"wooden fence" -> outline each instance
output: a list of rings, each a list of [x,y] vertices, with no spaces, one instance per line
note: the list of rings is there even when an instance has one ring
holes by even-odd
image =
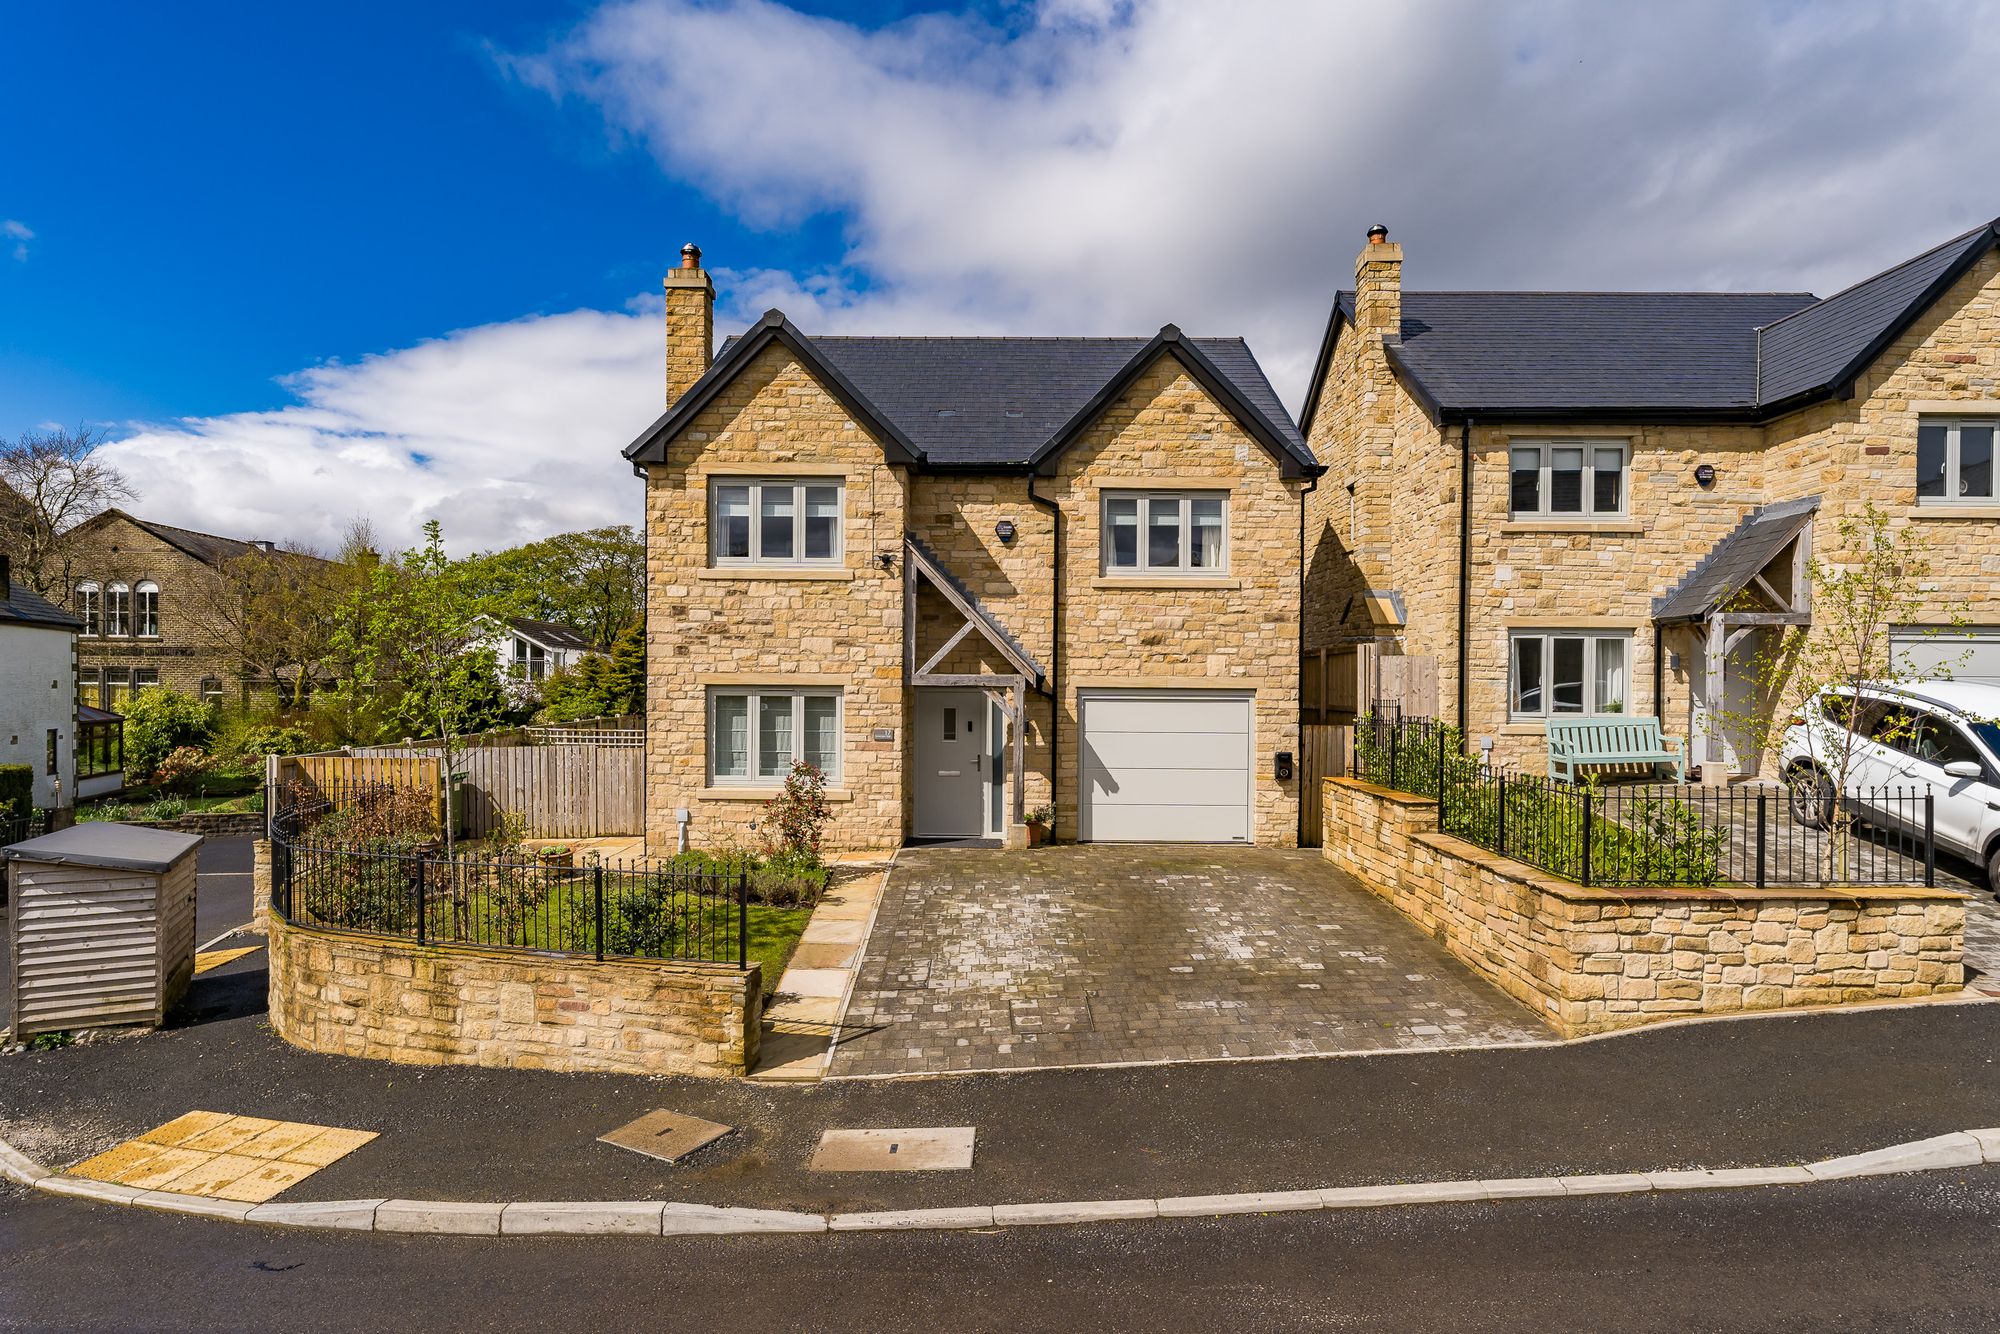
[[[1304,653],[1301,668],[1301,719],[1308,723],[1349,723],[1360,715],[1390,713],[1405,717],[1435,717],[1437,708],[1437,668],[1434,656],[1384,654],[1378,644],[1366,643]]]
[[[508,813],[519,814],[529,837],[564,838],[635,835],[644,833],[644,750],[625,746],[588,744],[474,745],[456,755],[457,772],[463,775],[457,801],[460,831],[469,837],[484,837],[499,832]],[[364,780],[382,773],[380,766],[400,764],[430,765],[431,783],[438,783],[442,760],[435,747],[422,745],[355,748],[350,756],[300,757],[321,760],[345,760],[354,767],[347,779]]]
[[[1322,780],[1328,777],[1346,776],[1352,770],[1354,729],[1351,725],[1306,724],[1301,726],[1300,801],[1301,814],[1300,847],[1316,847],[1322,844],[1323,798]]]

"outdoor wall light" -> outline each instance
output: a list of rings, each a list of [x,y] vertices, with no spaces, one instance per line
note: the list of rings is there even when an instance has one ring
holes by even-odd
[[[1010,520],[1002,519],[995,525],[995,533],[998,539],[1004,544],[1010,544],[1015,540],[1017,533],[1016,525]]]
[[[886,571],[894,568],[895,556],[893,552],[884,551],[877,553],[876,560],[879,566]]]
[[[1293,752],[1277,752],[1274,758],[1274,776],[1277,781],[1288,781],[1294,776]]]

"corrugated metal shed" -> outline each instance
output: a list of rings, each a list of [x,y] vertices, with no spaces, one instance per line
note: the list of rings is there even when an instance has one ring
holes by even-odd
[[[5,848],[12,906],[10,938],[15,1033],[18,1038],[42,1032],[127,1024],[159,1025],[188,987],[193,972],[197,836],[103,822],[80,825]]]

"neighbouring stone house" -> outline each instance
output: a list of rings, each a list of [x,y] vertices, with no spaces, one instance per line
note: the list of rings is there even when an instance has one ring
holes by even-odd
[[[233,562],[263,556],[312,561],[315,557],[279,551],[272,542],[222,537],[143,519],[111,508],[80,524],[70,535],[75,577],[68,607],[82,623],[78,654],[77,692],[82,703],[117,713],[132,692],[162,685],[216,703],[245,701],[253,691],[270,688],[270,680],[244,665],[241,652],[231,652],[230,641],[239,637],[243,611],[225,573]]]
[[[1824,300],[1807,293],[1404,292],[1401,248],[1374,228],[1357,259],[1354,289],[1338,292],[1301,420],[1328,474],[1309,502],[1311,545],[1303,631],[1307,650],[1365,641],[1437,659],[1440,713],[1507,763],[1539,768],[1549,714],[1656,713],[1710,782],[1760,771],[1768,758],[1724,719],[1770,706],[1750,686],[1753,656],[1788,624],[1811,624],[1808,553],[1831,554],[1839,522],[1872,502],[1900,525],[1920,525],[1930,539],[1940,604],[1969,603],[1973,627],[1926,639],[1924,624],[1897,628],[1897,650],[1915,666],[1949,652],[1959,679],[2000,680],[2000,510],[1992,457],[2000,398],[2000,230],[1984,224]]]
[[[667,411],[625,451],[646,482],[648,567],[647,818],[651,848],[755,841],[765,805],[795,758],[818,764],[829,776],[833,840],[842,847],[890,847],[909,837],[1025,838],[1024,816],[1047,803],[1059,838],[1294,843],[1298,833],[1298,608],[1305,495],[1320,468],[1242,339],[1189,338],[1170,325],[1152,338],[809,337],[774,310],[711,359],[713,286],[692,246],[666,281]]]
[[[73,806],[76,793],[75,748],[79,711],[74,690],[76,619],[11,578],[10,559],[0,552],[0,765],[29,764],[34,771],[33,802],[40,810]],[[23,817],[29,812],[15,811],[11,817]],[[0,815],[0,828],[8,818]]]

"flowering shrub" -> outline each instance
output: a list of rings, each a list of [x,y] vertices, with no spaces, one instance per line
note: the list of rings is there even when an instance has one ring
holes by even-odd
[[[212,764],[210,757],[198,746],[182,745],[169,750],[153,767],[153,782],[159,787],[171,793],[186,793],[195,789]]]
[[[782,792],[767,804],[767,814],[774,831],[774,851],[797,857],[803,855],[818,865],[825,826],[830,818],[824,774],[816,767],[801,761],[794,763],[785,780]]]

